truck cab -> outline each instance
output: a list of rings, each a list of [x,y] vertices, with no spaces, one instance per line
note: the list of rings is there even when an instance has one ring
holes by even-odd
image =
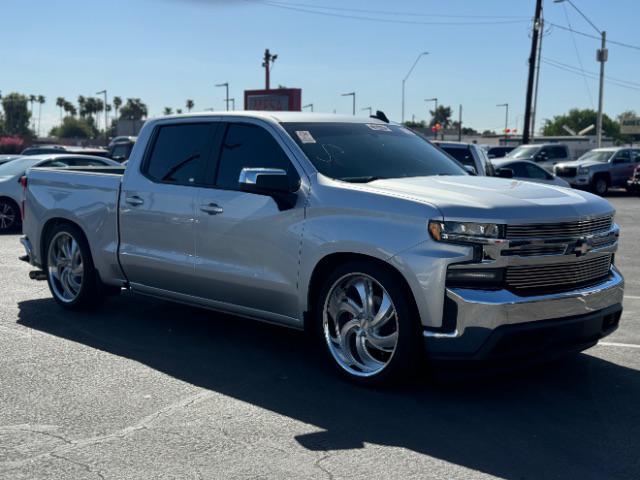
[[[567,145],[559,143],[550,143],[548,144],[528,144],[519,146],[507,154],[504,158],[512,159],[533,161],[534,162],[551,173],[553,173],[553,168],[557,163],[569,161],[571,158],[569,149]]]

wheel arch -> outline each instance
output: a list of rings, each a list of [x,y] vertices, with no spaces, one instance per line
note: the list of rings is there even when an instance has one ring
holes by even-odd
[[[319,300],[320,291],[323,282],[331,273],[336,268],[340,265],[352,261],[362,261],[371,263],[384,269],[395,277],[401,283],[408,295],[410,303],[409,307],[414,313],[418,322],[420,322],[419,311],[414,294],[408,282],[399,270],[389,263],[381,259],[367,254],[348,252],[335,252],[326,255],[319,260],[314,267],[309,279],[306,300],[306,306],[304,314],[304,327],[308,332],[313,318],[313,313]]]
[[[63,225],[65,224],[70,225],[78,229],[82,234],[89,248],[92,259],[94,258],[94,253],[92,249],[86,233],[80,224],[66,218],[60,217],[54,217],[47,220],[41,229],[40,240],[40,262],[44,268],[47,251],[46,253],[49,241],[49,236],[52,230],[59,225]]]

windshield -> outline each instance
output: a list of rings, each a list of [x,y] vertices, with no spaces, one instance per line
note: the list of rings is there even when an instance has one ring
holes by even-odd
[[[610,159],[614,152],[612,151],[590,151],[579,157],[578,161],[593,161],[606,163]]]
[[[0,165],[0,176],[12,176],[24,173],[27,169],[42,160],[37,160],[26,158],[24,159],[17,159],[4,164]]]
[[[540,146],[519,146],[507,154],[508,157],[515,158],[523,158],[532,157],[540,150]]]
[[[444,175],[467,175],[462,167],[424,139],[404,127],[394,125],[353,123],[334,123],[283,123],[284,127],[320,173],[332,178],[350,182],[368,182],[376,179]]]

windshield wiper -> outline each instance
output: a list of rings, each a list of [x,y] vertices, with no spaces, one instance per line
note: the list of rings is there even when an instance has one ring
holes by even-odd
[[[377,180],[384,179],[384,177],[372,176],[361,176],[359,177],[343,177],[341,180],[352,183],[368,183]]]

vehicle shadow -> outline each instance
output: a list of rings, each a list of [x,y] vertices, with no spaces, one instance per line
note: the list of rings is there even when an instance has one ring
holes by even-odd
[[[376,390],[357,387],[339,378],[325,366],[303,333],[179,305],[123,294],[91,314],[62,311],[50,298],[20,302],[19,324],[139,362],[185,382],[238,399],[317,427],[323,431],[297,436],[296,441],[307,450],[322,451],[362,448],[364,443],[404,448],[505,479],[572,478],[591,479],[640,478],[640,372],[584,354],[565,362],[515,375],[436,385],[427,380],[402,389]]]

